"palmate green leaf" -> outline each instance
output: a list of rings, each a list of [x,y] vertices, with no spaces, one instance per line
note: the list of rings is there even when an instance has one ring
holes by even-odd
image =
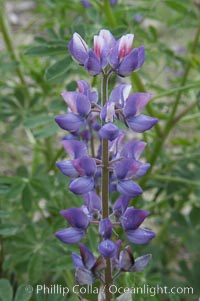
[[[24,126],[27,128],[33,128],[44,125],[52,121],[53,120],[53,116],[50,116],[46,114],[41,113],[43,114],[37,114],[36,116],[32,116],[28,117],[27,118],[24,123]]]
[[[188,7],[181,2],[174,0],[166,0],[165,2],[167,6],[171,8],[179,13],[183,13],[184,14],[188,13]]]
[[[0,301],[12,301],[13,292],[12,287],[10,283],[7,279],[0,279]]]
[[[33,284],[37,282],[38,280],[42,278],[43,263],[43,259],[40,253],[35,253],[31,258],[28,265],[29,281]]]
[[[41,129],[39,129],[34,132],[34,136],[38,139],[51,137],[52,136],[56,134],[58,130],[58,126],[54,123],[50,124],[47,125]]]
[[[20,285],[17,290],[14,300],[15,301],[29,301],[31,299],[32,293],[28,286],[23,284],[24,285]]]
[[[12,287],[10,283],[7,279],[1,279],[0,282],[0,301],[12,301],[12,297],[13,293]]]
[[[9,224],[0,224],[0,235],[7,237],[7,236],[11,236],[16,234],[18,230],[18,228]]]
[[[61,44],[59,45],[55,43],[55,45],[51,45],[47,44],[48,45],[42,45],[36,46],[31,48],[26,51],[25,50],[25,55],[34,56],[47,56],[51,55],[60,54],[66,53],[66,44],[63,43],[63,45]]]
[[[72,61],[71,57],[67,56],[63,59],[58,61],[53,65],[48,68],[45,73],[45,78],[48,80],[52,80],[60,76],[65,74],[69,69]]]
[[[27,212],[31,210],[32,206],[32,194],[30,184],[27,184],[24,188],[22,192],[22,196],[21,201],[22,201],[22,205],[25,211],[27,211]]]

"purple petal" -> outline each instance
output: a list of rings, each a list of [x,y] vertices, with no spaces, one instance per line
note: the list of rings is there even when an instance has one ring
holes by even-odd
[[[155,118],[140,114],[138,116],[127,119],[128,124],[130,128],[136,132],[143,132],[148,130],[154,126],[158,121],[158,120],[159,119]]]
[[[144,47],[142,46],[139,48],[137,48],[131,51],[122,61],[118,69],[118,74],[122,76],[127,76],[137,69],[139,69],[142,65],[144,61],[145,57]]]
[[[138,48],[139,52],[138,53],[138,63],[136,69],[134,71],[138,70],[139,69],[140,69],[144,62],[145,58],[145,50],[144,46],[140,46],[142,47]]]
[[[79,267],[84,267],[81,256],[77,254],[72,252],[72,258],[73,264],[75,269]]]
[[[109,123],[105,124],[99,131],[99,134],[101,138],[112,141],[113,140],[118,137],[119,133],[119,131],[118,127],[111,123]]]
[[[128,177],[129,175],[132,177],[130,178],[137,179],[145,175],[149,169],[151,165],[148,163],[143,163],[135,161],[138,163],[137,166],[137,170],[134,170],[134,167],[131,171],[130,169],[130,174],[128,172]]]
[[[82,209],[78,208],[71,208],[67,210],[63,210],[60,212],[64,217],[70,224],[73,228],[74,227],[82,229],[86,229],[89,223],[87,215],[84,213]]]
[[[132,117],[137,114],[141,112],[149,101],[151,97],[151,94],[147,93],[138,93],[130,95],[127,99],[123,112],[126,118]]]
[[[70,109],[72,113],[79,114],[80,116],[85,117],[89,113],[91,108],[91,104],[87,97],[83,94],[78,92],[62,92],[61,95],[66,103]]]
[[[119,41],[118,52],[118,54],[120,61],[125,57],[129,55],[128,54],[131,52],[134,36],[133,34],[127,34],[123,36],[122,36]]]
[[[90,285],[94,282],[95,278],[92,272],[85,268],[80,268],[82,267],[78,268],[77,268],[75,272],[75,277],[77,282],[81,285],[86,285],[84,284]]]
[[[113,210],[116,211],[122,212],[121,213],[121,214],[124,213],[125,209],[126,210],[131,199],[131,197],[129,196],[120,196],[116,201],[113,207]]]
[[[130,271],[135,272],[140,272],[144,270],[149,263],[152,258],[152,255],[151,254],[147,254],[145,255],[144,255],[140,257],[138,257],[135,261],[134,265],[131,267]]]
[[[101,71],[101,65],[99,60],[97,56],[94,52],[94,51],[90,49],[89,53],[88,54],[88,58],[86,60],[84,65],[86,70],[90,75],[94,76],[100,73],[101,73],[102,69]]]
[[[56,165],[64,175],[71,177],[75,177],[78,176],[78,172],[76,170],[73,166],[72,162],[68,160],[63,160],[65,161],[60,161],[56,162]]]
[[[96,167],[96,163],[94,159],[86,156],[82,156],[84,157],[78,158],[78,159],[73,161],[73,165],[75,169],[76,169],[80,176],[93,176],[95,173],[97,168]]]
[[[126,176],[128,172],[133,164],[133,159],[125,158],[120,161],[114,164],[114,168],[116,175],[119,180],[125,179]]]
[[[62,144],[65,150],[69,155],[71,159],[74,159],[79,158],[83,156],[87,156],[88,154],[88,152],[86,144],[83,142],[75,140],[64,140],[63,139]]]
[[[87,0],[81,0],[81,4],[82,3],[84,7],[88,8],[92,6],[90,2]]]
[[[117,185],[117,191],[121,194],[126,196],[135,197],[136,197],[142,193],[142,190],[140,186],[134,182],[130,180],[123,180],[125,181],[120,181]]]
[[[100,198],[96,193],[95,191],[91,191],[86,194],[85,194],[82,196],[87,206],[89,211],[91,212],[95,210],[96,210],[100,211],[102,207],[101,203],[101,199]]]
[[[103,121],[108,122],[113,122],[115,115],[116,117],[115,112],[115,103],[113,102],[108,101],[103,107],[101,111],[100,117]]]
[[[134,230],[130,230],[126,231],[127,238],[133,243],[136,244],[145,244],[149,242],[155,237],[155,233],[147,229],[137,228],[139,229]]]
[[[116,249],[116,244],[111,241],[112,240],[107,239],[105,240],[104,240],[99,244],[98,249],[101,255],[107,258],[111,258],[115,255],[117,248]]]
[[[67,130],[71,132],[75,132],[81,128],[84,122],[84,120],[81,116],[73,114],[74,113],[68,113],[68,114],[56,116],[55,119],[56,122],[62,129]]]
[[[109,62],[112,68],[115,69],[119,66],[119,61],[120,63],[119,56],[119,51],[118,53],[119,44],[120,40],[116,41],[115,43],[111,49],[109,56]]]
[[[95,35],[94,38],[94,51],[100,62],[102,68],[105,68],[107,64],[107,58],[109,51],[108,45],[106,43],[103,37],[99,35]]]
[[[84,230],[71,227],[70,228],[64,229],[59,231],[55,233],[55,235],[58,239],[67,244],[73,244],[78,242],[82,239],[85,234],[85,232]]]
[[[100,29],[99,36],[100,36],[104,39],[106,44],[107,44],[109,49],[111,49],[115,44],[115,39],[112,34],[109,30],[102,29],[101,31]]]
[[[76,194],[84,194],[92,190],[93,190],[94,186],[94,179],[91,177],[80,177],[74,180],[73,180],[69,186],[70,191],[71,191]]]
[[[122,150],[120,154],[123,157],[132,158],[137,160],[140,156],[146,146],[146,142],[140,141],[129,141],[124,145]]]
[[[128,207],[127,209],[121,218],[122,226],[125,231],[130,230],[134,230],[140,226],[146,217],[150,214],[149,211],[142,210],[138,209],[136,209],[133,207]]]
[[[82,259],[82,261],[87,269],[90,270],[94,265],[96,261],[96,260],[92,252],[86,247],[82,244],[80,243],[79,245],[81,257]]]
[[[103,258],[105,257],[99,256],[96,261],[96,262],[93,267],[92,270],[94,274],[96,274],[100,272],[100,271],[106,267],[106,260]]]
[[[129,271],[131,267],[132,267],[134,263],[134,259],[130,246],[127,246],[124,250],[120,252],[119,265],[120,269],[123,271]]]
[[[110,5],[113,6],[117,4],[118,2],[118,0],[110,0]]]
[[[131,179],[136,179],[145,175],[149,168],[150,168],[150,164],[148,163],[143,163],[130,158],[127,158],[123,159],[119,162],[114,165],[116,175],[119,180],[126,179],[126,180]]]
[[[68,47],[69,51],[75,60],[79,62],[79,63],[83,65],[88,55],[88,45],[86,43],[78,33],[74,33],[73,36],[73,37],[69,43]]]
[[[112,265],[113,269],[119,269],[119,262],[120,250],[122,242],[123,241],[119,240],[115,242],[116,246],[116,252],[113,258],[112,259]]]
[[[112,235],[112,223],[109,218],[105,218],[101,220],[99,226],[99,232],[104,239],[110,239]]]
[[[111,102],[117,103],[118,104],[122,106],[124,105],[124,101],[127,99],[129,94],[131,90],[131,85],[124,84],[120,84],[122,85],[119,85],[113,89],[110,95],[109,100]]]
[[[90,86],[87,81],[83,80],[79,80],[77,81],[79,92],[85,95],[86,95],[90,102],[91,103],[97,103],[98,101],[98,93],[95,89],[93,90],[90,89]]]

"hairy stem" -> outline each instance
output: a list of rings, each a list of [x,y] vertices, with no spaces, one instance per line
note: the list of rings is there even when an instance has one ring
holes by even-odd
[[[108,218],[109,214],[109,162],[109,155],[108,144],[108,140],[102,139],[102,161],[103,165],[102,170],[102,184],[101,188],[102,206],[102,212],[103,218]],[[111,301],[112,299],[112,295],[109,290],[109,288],[112,282],[111,263],[109,258],[106,259],[105,280],[105,300],[107,301]],[[101,93],[102,101],[102,108],[105,103],[106,103],[107,99],[107,95],[108,87],[107,89],[108,80],[108,76],[107,74],[103,74],[102,79],[102,89]],[[104,124],[103,120],[102,122],[102,126]]]

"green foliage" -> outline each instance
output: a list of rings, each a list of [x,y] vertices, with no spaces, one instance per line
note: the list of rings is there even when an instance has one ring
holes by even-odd
[[[155,286],[181,287],[188,286],[194,289],[194,295],[180,294],[170,295],[158,294],[152,297],[142,294],[132,297],[138,301],[152,300],[159,301],[196,301],[200,295],[199,286],[200,272],[199,247],[200,226],[199,222],[200,210],[200,188],[199,177],[200,171],[199,130],[200,126],[199,117],[200,57],[199,26],[200,10],[198,1],[184,0],[165,0],[121,1],[110,9],[110,15],[102,5],[103,1],[91,1],[94,7],[84,8],[79,1],[36,0],[34,10],[21,14],[17,12],[23,22],[9,28],[4,9],[0,10],[3,48],[0,58],[0,128],[1,140],[0,161],[1,165],[0,188],[0,275],[0,301],[59,301],[67,300],[60,295],[35,294],[36,284],[58,284],[72,288],[75,283],[71,259],[71,252],[78,252],[77,246],[67,246],[59,242],[53,235],[59,229],[64,228],[68,225],[59,215],[59,210],[82,206],[82,199],[68,192],[68,180],[55,168],[55,162],[66,157],[60,145],[57,126],[54,121],[54,116],[65,112],[66,107],[59,95],[64,90],[75,90],[77,79],[87,79],[93,87],[99,79],[89,77],[83,68],[74,63],[67,50],[67,44],[75,31],[85,38],[92,48],[93,36],[102,28],[108,28],[117,37],[130,32],[135,34],[134,48],[144,44],[146,51],[146,62],[140,71],[131,77],[133,91],[148,91],[152,93],[152,101],[146,109],[149,114],[159,118],[159,125],[142,137],[148,144],[146,152],[146,160],[152,164],[152,169],[140,184],[145,192],[143,196],[132,201],[133,205],[150,210],[152,214],[148,226],[157,233],[157,238],[148,246],[132,246],[136,257],[149,252],[153,254],[153,260],[146,271],[134,275],[127,273],[116,281],[119,287],[135,287],[144,285]],[[97,228],[90,228],[83,242],[96,252],[98,235]],[[32,293],[26,293],[26,284],[32,285],[34,289]],[[79,299],[71,292],[66,299],[73,301]],[[114,296],[120,300],[131,299],[126,296]],[[113,85],[122,80],[112,77]],[[28,37],[31,43],[24,43],[24,37]],[[90,300],[96,300],[96,296],[86,296]]]

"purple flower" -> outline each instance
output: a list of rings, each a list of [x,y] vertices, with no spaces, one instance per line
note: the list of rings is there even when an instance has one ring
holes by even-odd
[[[116,244],[112,241],[110,239],[106,239],[104,240],[99,244],[98,249],[101,255],[106,258],[111,258],[115,256],[117,249]]]
[[[104,239],[110,239],[112,235],[112,223],[109,218],[105,218],[103,219],[102,219],[99,225],[99,232]]]
[[[155,237],[155,233],[147,229],[143,228],[139,228],[139,227],[147,216],[149,215],[149,212],[144,210],[136,209],[133,207],[128,207],[124,213],[121,217],[121,221],[122,227],[124,230],[126,234],[128,239],[133,243],[138,244],[145,244]]]
[[[70,191],[76,194],[84,194],[94,189],[94,177],[97,169],[96,167],[96,163],[94,159],[87,156],[87,149],[86,145],[82,142],[74,140],[63,140],[62,143],[66,150],[74,160],[67,160],[55,162],[57,166],[63,174],[72,178],[72,180],[69,186]]]
[[[136,132],[143,132],[148,130],[152,127],[158,122],[158,118],[152,118],[152,117],[141,114],[140,113],[145,107],[149,101],[152,96],[148,93],[139,93],[133,94],[129,96],[128,95],[130,91],[130,85],[123,85],[118,86],[114,88],[107,103],[105,105],[103,109],[101,114],[101,118],[105,121],[113,121],[114,118],[117,118],[124,122],[126,125]]]
[[[100,197],[97,195],[95,191],[89,191],[89,192],[82,195],[83,198],[85,202],[90,213],[100,212],[99,211],[101,210],[102,206]]]
[[[113,140],[117,138],[120,132],[118,128],[118,127],[111,123],[107,123],[99,130],[99,134],[101,138],[112,141]]]
[[[147,254],[137,258],[138,259],[134,259],[130,246],[126,246],[124,250],[120,252],[119,261],[119,269],[124,272],[140,272],[144,270],[145,268],[149,263],[152,257],[152,255],[151,254]]]
[[[69,43],[68,47],[69,51],[72,55],[72,56],[79,64],[84,65],[84,63],[88,55],[88,52],[89,48],[85,41],[82,38],[78,33],[74,33],[73,36],[73,37]]]
[[[91,285],[94,281],[98,276],[99,272],[106,267],[106,263],[104,258],[101,256],[96,260],[93,254],[87,247],[82,244],[79,244],[80,251],[80,255],[76,254],[77,253],[72,253],[72,258],[75,270],[75,277],[77,282],[82,285],[86,284]]]
[[[84,66],[87,72],[94,76],[100,74],[105,68],[109,63],[112,71],[116,72],[119,76],[127,76],[141,67],[145,59],[145,55],[144,46],[139,47],[132,50],[132,46],[134,35],[132,34],[126,34],[116,41],[110,31],[104,29],[100,31],[99,35],[94,36],[94,50],[89,48],[87,44],[78,33],[74,33],[73,37],[69,43],[68,49],[74,59],[80,64]]]
[[[66,244],[73,244],[79,242],[83,237],[88,226],[89,222],[88,216],[85,213],[82,209],[83,208],[71,208],[67,210],[62,210],[61,213],[68,222],[70,223],[71,227],[61,230],[55,233],[56,237]]]
[[[113,47],[109,56],[109,62],[113,69],[121,76],[127,76],[131,74],[132,72],[137,70],[141,67],[144,62],[145,57],[145,53],[144,46],[139,47],[132,50],[132,45],[134,37],[134,35],[132,34],[126,34],[116,41],[114,47]]]

